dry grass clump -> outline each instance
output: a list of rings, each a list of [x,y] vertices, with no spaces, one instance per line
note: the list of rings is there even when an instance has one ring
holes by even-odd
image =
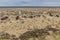
[[[7,33],[0,33],[0,38],[1,40],[48,40],[49,39],[49,40],[52,40],[53,39],[53,40],[59,40],[60,39],[60,29],[54,28],[50,26],[48,26],[42,29],[34,29],[34,30],[28,31],[26,32],[21,35],[17,38],[16,35],[11,35]],[[52,38],[51,37],[52,37]],[[50,39],[49,38],[50,38]]]
[[[18,40],[18,39],[15,35],[11,35],[7,33],[0,33],[0,40]]]
[[[48,40],[46,38],[47,36],[51,36],[52,35],[52,37],[58,40],[60,40],[58,38],[60,37],[60,33],[59,35],[60,30],[55,28],[49,27],[47,27],[43,29],[36,29],[32,31],[28,31],[23,34],[19,37],[21,40],[31,40],[29,39],[34,40]],[[52,34],[51,33],[52,31]],[[50,40],[51,40],[51,39],[50,38]]]
[[[55,17],[59,17],[60,12],[54,11],[48,11],[47,14],[50,14],[48,15],[53,17],[54,16]]]

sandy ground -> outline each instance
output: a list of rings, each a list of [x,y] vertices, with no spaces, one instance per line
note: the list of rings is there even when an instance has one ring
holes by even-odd
[[[13,35],[13,34],[17,36],[17,37],[26,32],[27,31],[33,30],[38,28],[39,29],[46,27],[48,25],[52,25],[54,27],[60,27],[60,17],[56,17],[55,14],[56,16],[56,14],[60,16],[58,13],[60,13],[60,8],[0,8],[0,28],[0,32],[5,32],[10,34]],[[54,16],[49,16],[49,14],[45,14],[49,11],[52,11],[57,13],[53,14]],[[34,12],[32,13],[34,17],[32,19],[32,17],[29,18],[30,15],[31,17],[30,13],[30,12]],[[6,16],[9,18],[2,20],[1,20],[4,16],[5,17]],[[16,21],[16,16],[19,16],[19,19],[17,20]],[[26,16],[26,18],[24,17],[22,16]],[[22,11],[22,12],[21,13],[21,11]],[[25,14],[25,12],[26,12],[26,13]],[[44,14],[41,14],[42,13]]]

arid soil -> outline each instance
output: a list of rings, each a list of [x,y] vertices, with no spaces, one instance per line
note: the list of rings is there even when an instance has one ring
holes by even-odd
[[[52,36],[52,34],[56,34],[54,32],[51,34],[51,31],[53,31],[53,30],[56,31],[56,33],[58,33],[58,36],[60,34],[59,32],[60,32],[60,8],[0,8],[0,32],[1,34],[6,33],[9,34],[11,36],[13,35],[13,37],[16,36],[17,38],[20,38],[21,40],[28,40],[28,39],[26,39],[25,38],[23,39],[23,37],[26,37],[27,38],[29,37],[29,38],[36,37],[36,36],[33,36],[31,37],[31,34],[36,35],[38,36],[36,33],[36,31],[35,31],[37,29],[37,30],[41,30],[41,29],[47,30],[48,29],[48,31],[41,32],[39,31],[39,36],[41,36],[40,33],[43,33],[42,35],[44,36],[44,33],[47,35],[50,35],[50,36],[47,36],[47,37],[45,36],[46,37],[46,40],[50,39],[50,40],[55,40]],[[30,32],[33,31],[34,33],[30,33],[30,35],[28,35],[29,33]],[[26,35],[28,35],[28,37],[26,37]],[[43,39],[39,39],[39,40],[43,40]],[[48,27],[50,26],[51,28]],[[28,32],[27,34],[26,32]],[[18,40],[18,39],[16,39],[16,40]],[[38,34],[38,31],[37,31]],[[56,30],[57,30],[57,31]],[[57,32],[58,31],[58,32]],[[35,33],[35,34],[34,34]],[[46,33],[47,33],[47,34]],[[26,34],[26,35],[25,35]],[[24,35],[25,35],[25,36]],[[51,38],[50,37],[51,37]],[[14,40],[15,40],[15,39]],[[32,40],[32,39],[31,39]],[[45,39],[44,40],[45,40]],[[57,40],[58,40],[58,39]]]

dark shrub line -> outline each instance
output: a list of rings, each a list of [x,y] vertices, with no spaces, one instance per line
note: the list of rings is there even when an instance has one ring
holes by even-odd
[[[24,33],[17,38],[16,35],[11,35],[7,33],[0,33],[0,38],[5,39],[3,38],[7,39],[16,40],[21,40],[19,39],[23,40],[27,40],[31,38],[36,38],[41,37],[39,38],[45,39],[46,36],[51,34],[48,32],[51,31],[54,33],[57,33],[57,30],[59,35],[60,35],[60,29],[54,28],[50,26],[48,26],[42,29],[35,29],[31,31],[28,31]]]
[[[22,40],[28,40],[29,38],[38,37],[43,37],[44,38],[48,35],[49,35],[51,34],[47,31],[51,31],[55,33],[55,32],[59,31],[60,33],[60,30],[56,28],[50,27],[52,26],[47,26],[46,28],[42,29],[37,29],[32,31],[28,31],[23,34],[20,36],[18,37]]]

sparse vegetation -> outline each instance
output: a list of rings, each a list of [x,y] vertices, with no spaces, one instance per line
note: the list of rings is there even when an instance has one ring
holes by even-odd
[[[3,33],[0,34],[0,40],[60,40],[60,28],[54,28],[54,27],[52,27],[52,24],[53,26],[57,26],[60,27],[60,11],[59,11],[60,9],[57,12],[56,9],[55,10],[51,10],[51,9],[48,10],[48,9],[45,9],[43,10],[43,9],[38,9],[37,11],[36,9],[28,9],[28,10],[24,9],[23,10],[22,9],[20,10],[20,9],[18,9],[16,10],[14,9],[14,10],[10,9],[9,10],[7,9],[7,10],[0,11],[0,30],[2,30],[0,32],[3,31]],[[15,35],[10,35],[10,33]],[[18,35],[18,38],[17,38],[16,34]],[[7,32],[6,34],[5,32]],[[46,11],[47,10],[47,11]],[[48,26],[47,25],[48,25]],[[49,26],[50,25],[50,26]],[[20,33],[21,33],[21,34]],[[20,35],[19,35],[20,34]]]
[[[43,29],[37,29],[32,31],[28,31],[23,34],[19,37],[21,40],[30,40],[30,39],[33,40],[47,40],[46,37],[52,35],[53,38],[56,38],[53,40],[60,40],[58,38],[60,37],[60,33],[59,35],[60,30],[55,28],[49,27],[47,29],[47,27]],[[50,30],[52,33],[53,34],[50,34]],[[57,32],[58,30],[58,34],[56,34]],[[31,38],[32,38],[33,39],[31,39]]]
[[[6,16],[4,17],[2,17],[1,20],[5,20],[9,17]]]
[[[60,29],[57,29],[50,26],[48,26],[42,29],[35,29],[31,31],[28,31],[19,36],[19,38],[16,37],[16,35],[11,35],[7,33],[0,33],[0,40],[48,40],[46,38],[47,36],[51,36],[51,34],[54,39],[55,40],[59,40],[60,38]],[[51,32],[53,33],[50,33]],[[49,40],[50,40],[50,39],[49,38]]]

